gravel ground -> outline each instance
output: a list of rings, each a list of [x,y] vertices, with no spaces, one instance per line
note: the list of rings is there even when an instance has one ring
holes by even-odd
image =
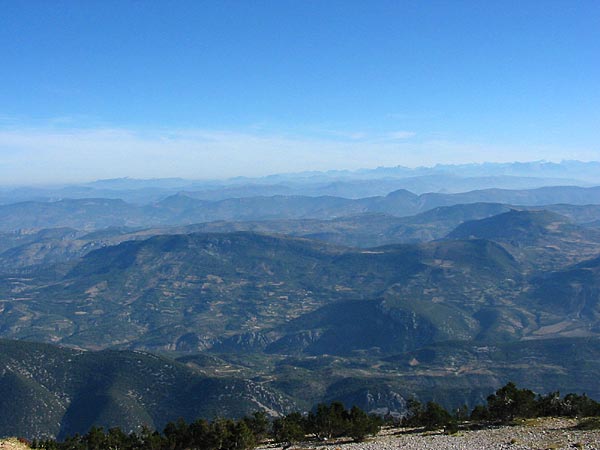
[[[461,431],[454,435],[446,435],[440,432],[421,432],[409,429],[385,429],[377,436],[361,443],[352,443],[340,441],[323,444],[307,443],[295,446],[289,450],[307,450],[447,450],[483,450],[494,449],[517,450],[534,449],[538,450],[579,449],[589,449],[600,450],[600,430],[590,431],[581,431],[572,429],[578,421],[569,419],[537,419],[525,421],[523,425],[498,427],[483,430],[467,431]],[[13,439],[0,440],[0,450],[22,450],[30,448]],[[257,450],[273,450],[282,447],[268,446]]]
[[[568,419],[535,419],[518,426],[509,426],[473,431],[461,431],[455,435],[446,435],[442,433],[428,432],[415,432],[414,430],[398,429],[383,430],[378,436],[361,443],[353,443],[333,442],[326,445],[316,445],[309,443],[295,447],[305,449],[334,450],[397,450],[401,449],[436,450],[452,449],[457,450],[469,450],[508,449],[512,450],[533,449],[595,449],[600,450],[600,431],[582,431],[571,429],[578,422]]]
[[[13,438],[8,438],[10,439],[0,439],[0,450],[26,450],[30,448],[26,445],[20,442],[17,439]]]

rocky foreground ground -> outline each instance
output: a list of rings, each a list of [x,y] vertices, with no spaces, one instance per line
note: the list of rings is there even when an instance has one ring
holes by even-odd
[[[600,450],[600,430],[579,430],[574,428],[578,422],[572,419],[545,418],[526,420],[517,425],[494,427],[478,430],[465,430],[449,435],[442,432],[425,432],[413,429],[385,429],[377,436],[360,443],[355,443],[342,440],[333,442],[323,443],[309,442],[295,445],[291,450],[422,450],[482,450],[495,449],[518,450],[532,449],[541,450],[576,449],[591,449]],[[0,440],[0,450],[25,450],[30,448],[15,439]],[[256,450],[273,450],[281,447],[272,445],[262,447]]]
[[[337,442],[318,445],[312,443],[296,446],[303,449],[328,450],[377,450],[420,449],[442,450],[446,449],[459,450],[476,450],[499,449],[521,450],[528,449],[600,449],[600,430],[586,431],[573,429],[578,421],[569,419],[532,419],[524,422],[520,425],[496,427],[487,429],[468,431],[461,431],[452,435],[448,435],[441,432],[420,432],[416,430],[402,429],[388,429],[383,431],[377,436],[360,443]]]
[[[16,438],[11,438],[9,439],[0,439],[0,450],[25,450],[29,449],[29,447],[23,443],[18,441]]]

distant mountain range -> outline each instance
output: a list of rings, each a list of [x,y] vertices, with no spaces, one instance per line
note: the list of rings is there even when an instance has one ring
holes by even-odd
[[[174,178],[160,179],[134,179],[126,178],[102,180],[75,185],[36,187],[0,187],[0,205],[24,201],[52,201],[68,198],[103,198],[120,199],[137,204],[153,203],[180,192],[184,192],[193,197],[204,200],[216,201],[232,198],[281,195],[286,196],[332,196],[348,198],[358,198],[376,196],[384,196],[393,191],[403,189],[419,194],[431,192],[454,193],[492,188],[523,189],[562,185],[587,186],[600,184],[600,162],[565,161],[558,163],[540,161],[523,163],[489,163],[410,168],[400,166],[352,171],[338,170],[323,172],[308,172],[273,175],[261,178],[247,178],[241,177],[225,180],[200,181]]]
[[[65,227],[89,231],[110,227],[146,227],[170,225],[184,225],[202,222],[221,221],[245,221],[291,219],[320,219],[324,220],[366,213],[379,213],[399,217],[411,216],[437,207],[478,203],[499,203],[516,205],[537,206],[560,204],[569,204],[573,213],[577,211],[571,206],[600,205],[600,187],[585,188],[568,186],[538,188],[531,190],[512,190],[492,189],[455,194],[427,194],[417,195],[405,190],[395,191],[383,197],[373,197],[358,199],[335,197],[280,196],[239,198],[216,201],[199,200],[183,194],[174,195],[156,203],[144,206],[129,204],[122,200],[100,199],[71,199],[52,202],[24,202],[0,206],[0,231]],[[589,221],[599,220],[594,212]]]
[[[109,227],[90,232],[67,227],[42,229],[28,228],[0,233],[0,270],[11,272],[42,264],[63,263],[80,257],[96,249],[129,240],[139,240],[162,234],[187,234],[195,232],[220,232],[251,231],[261,233],[290,235],[323,241],[344,246],[364,248],[392,244],[425,242],[443,238],[456,227],[466,221],[485,218],[512,210],[537,210],[538,206],[517,206],[495,203],[472,203],[438,207],[413,216],[397,217],[381,213],[367,213],[342,217],[335,219],[283,219],[244,221],[217,221],[178,226],[141,227]],[[547,211],[553,211],[578,224],[590,229],[600,228],[600,205],[575,205],[560,204],[542,206]],[[56,214],[56,219],[62,223],[81,225],[82,220],[65,212],[65,216]],[[95,211],[87,211],[89,219],[86,223],[109,223],[114,214],[105,219],[99,218],[93,222]],[[107,210],[100,207],[100,213]]]

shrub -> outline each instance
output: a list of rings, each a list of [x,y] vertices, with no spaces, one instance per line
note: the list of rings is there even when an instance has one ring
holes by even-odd
[[[581,430],[600,430],[600,417],[589,417],[579,421],[575,428]]]

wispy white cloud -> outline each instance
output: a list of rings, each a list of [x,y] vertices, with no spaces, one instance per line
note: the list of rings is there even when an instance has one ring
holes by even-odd
[[[193,129],[135,130],[120,128],[65,129],[48,127],[34,128],[21,128],[0,129],[0,184],[22,184],[36,182],[65,182],[127,176],[134,177],[182,177],[200,179],[222,178],[242,175],[259,176],[279,172],[290,172],[307,170],[354,169],[368,167],[401,165],[410,166],[470,162],[576,158],[591,159],[590,152],[569,149],[561,151],[547,148],[514,148],[496,147],[478,143],[463,143],[439,140],[415,140],[411,131],[398,131],[380,135],[350,134],[344,139],[270,133],[263,130],[237,131]]]
[[[323,134],[327,137],[336,138],[346,139],[351,140],[362,140],[370,138],[369,133],[362,131],[333,130],[324,130]]]
[[[412,131],[408,131],[404,130],[402,131],[396,131],[388,133],[387,134],[387,138],[395,140],[399,140],[408,139],[413,137],[416,136],[416,133]]]

